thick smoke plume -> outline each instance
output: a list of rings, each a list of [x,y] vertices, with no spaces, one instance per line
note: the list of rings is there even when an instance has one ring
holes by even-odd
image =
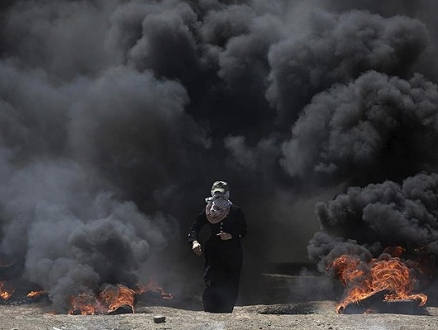
[[[321,222],[323,231],[315,234],[308,247],[310,256],[316,259],[326,255],[327,257],[320,262],[329,263],[335,258],[343,254],[350,254],[363,255],[364,260],[372,256],[381,253],[386,247],[401,246],[411,250],[407,252],[413,253],[419,248],[424,249],[433,256],[438,256],[438,223],[437,219],[438,211],[438,178],[437,174],[420,173],[415,176],[405,179],[401,185],[389,180],[379,184],[371,184],[363,188],[357,187],[350,187],[345,194],[340,194],[331,201],[326,203],[317,203],[316,208],[318,217]],[[322,269],[325,264],[321,264]]]
[[[438,7],[435,0],[376,2],[372,1],[266,0],[231,1],[209,0],[23,0],[2,2],[0,6],[0,198],[0,255],[16,260],[14,277],[34,283],[48,292],[58,311],[67,311],[70,295],[97,290],[102,283],[133,285],[166,264],[172,283],[186,283],[187,270],[177,260],[196,264],[185,241],[187,228],[201,207],[213,180],[227,180],[231,187],[231,199],[245,210],[250,230],[245,242],[247,269],[264,261],[307,261],[306,246],[322,220],[323,228],[309,243],[310,257],[320,261],[338,247],[350,245],[370,255],[389,244],[405,240],[426,246],[433,254],[437,251],[436,207],[433,201],[437,160],[434,148],[438,141],[438,70],[434,63],[438,54],[438,35],[434,13]],[[314,203],[340,193],[333,201],[317,205],[317,218],[313,213]]]

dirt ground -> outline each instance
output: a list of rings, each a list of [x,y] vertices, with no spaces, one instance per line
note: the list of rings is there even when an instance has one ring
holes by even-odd
[[[389,312],[364,314],[356,311],[352,314],[337,314],[335,308],[337,301],[332,299],[319,299],[318,290],[310,290],[320,287],[325,287],[325,278],[306,277],[264,276],[262,282],[255,283],[258,289],[247,287],[255,296],[240,301],[231,314],[215,314],[203,312],[200,296],[176,297],[172,300],[164,301],[157,300],[137,301],[134,315],[129,308],[123,308],[110,315],[77,315],[53,314],[48,300],[23,304],[0,304],[0,330],[123,330],[150,329],[163,330],[240,329],[270,329],[329,330],[407,330],[438,329],[438,304],[436,299],[423,308],[402,303],[398,305],[407,308]],[[155,316],[165,316],[165,323],[154,323]],[[313,292],[307,301],[299,292]],[[306,289],[302,290],[303,284]]]
[[[150,306],[137,308],[136,314],[128,313],[109,315],[92,315],[88,316],[74,315],[53,315],[47,312],[47,307],[39,304],[13,306],[9,305],[0,306],[1,323],[0,330],[33,330],[37,329],[58,330],[98,330],[173,329],[177,330],[194,329],[282,329],[319,330],[403,330],[438,329],[438,307],[432,307],[424,308],[429,315],[377,314],[336,314],[333,301],[306,302],[306,308],[295,305],[265,305],[237,306],[232,314],[214,314],[165,306]],[[154,316],[162,315],[166,318],[164,323],[154,323]]]

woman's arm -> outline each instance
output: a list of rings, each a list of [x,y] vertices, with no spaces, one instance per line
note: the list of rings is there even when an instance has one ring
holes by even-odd
[[[199,242],[198,241],[199,234],[204,225],[208,222],[205,215],[205,211],[204,211],[197,216],[191,226],[189,230],[188,239],[188,243],[191,244],[192,249],[197,255],[201,255],[202,253],[201,246]]]
[[[207,222],[207,219],[205,215],[205,211],[197,215],[189,230],[188,239],[188,243],[192,244],[191,243],[196,240],[197,241],[201,230]]]

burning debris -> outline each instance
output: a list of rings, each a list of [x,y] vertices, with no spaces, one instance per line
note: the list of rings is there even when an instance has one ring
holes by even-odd
[[[15,288],[13,287],[7,287],[7,282],[3,281],[1,281],[0,284],[0,298],[2,298],[4,300],[9,300],[12,296],[15,290]]]
[[[406,265],[409,264],[398,257],[384,252],[376,259],[372,259],[368,261],[362,261],[358,256],[352,255],[343,255],[335,259],[328,267],[329,272],[333,271],[341,281],[346,288],[345,296],[341,302],[336,307],[337,312],[340,313],[350,304],[356,304],[380,292],[389,292],[384,295],[384,301],[391,302],[395,301],[414,300],[418,301],[421,307],[427,302],[427,296],[423,294],[413,294],[416,280],[414,273],[418,269],[411,269]]]
[[[326,204],[320,203],[317,207],[317,212],[324,229],[315,235],[308,248],[312,256],[320,260],[319,267],[341,281],[345,288],[344,297],[337,307],[338,312],[345,310],[349,304],[357,304],[378,293],[385,292],[382,299],[387,302],[417,300],[419,307],[427,303],[427,295],[416,292],[427,287],[434,279],[437,271],[436,267],[438,228],[438,175],[420,174],[405,180],[401,187],[392,181],[363,188],[349,188],[346,194],[339,195],[332,201]]]
[[[99,293],[85,292],[72,297],[70,301],[71,307],[67,314],[95,315],[96,314],[109,314],[114,312],[121,308],[129,307],[133,314],[135,311],[136,296],[145,296],[147,299],[151,297],[165,299],[163,300],[173,299],[172,294],[167,292],[154,281],[150,279],[145,286],[139,285],[132,289],[120,284],[116,285],[108,284],[103,285]],[[7,281],[0,281],[0,299],[4,301],[11,301],[12,304],[18,301],[28,303],[37,302],[42,297],[47,297],[47,292],[40,290],[33,290],[29,292],[23,297],[15,297],[16,286]]]
[[[109,314],[124,306],[130,307],[133,314],[134,312],[134,303],[136,291],[123,285],[111,285],[109,284],[104,286],[103,290],[97,295],[90,293],[83,293],[71,298],[72,309],[69,312],[69,314],[93,315],[96,314]]]
[[[143,286],[138,286],[135,291],[139,294],[151,293],[157,295],[163,299],[166,300],[173,299],[173,298],[172,294],[165,291],[158,283],[151,279]]]
[[[42,299],[47,298],[47,293],[42,290],[34,290],[28,291],[26,288],[30,286],[27,284],[21,286],[17,281],[0,281],[0,303],[14,305],[27,304],[41,301]]]
[[[107,314],[112,313],[123,307],[129,307],[133,313],[135,312],[134,305],[136,296],[146,294],[150,292],[161,295],[162,299],[172,299],[172,294],[165,292],[155,281],[151,280],[144,286],[139,286],[134,289],[129,288],[121,284],[117,285],[106,284],[100,292],[100,293],[96,295],[92,293],[83,293],[76,296],[72,297],[71,302],[72,308],[68,314],[94,315],[95,314]]]

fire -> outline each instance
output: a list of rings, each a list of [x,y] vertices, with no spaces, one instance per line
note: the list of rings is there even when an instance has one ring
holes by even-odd
[[[97,295],[90,293],[82,293],[71,298],[71,303],[72,307],[68,314],[74,314],[78,311],[82,315],[108,314],[123,306],[130,306],[132,311],[134,314],[134,299],[135,291],[125,286],[118,284],[120,285],[106,285],[104,289]]]
[[[136,292],[128,287],[121,285],[117,285],[116,287],[112,286],[108,286],[100,293],[100,297],[108,306],[108,313],[112,312],[123,306],[127,306],[131,307],[132,313],[134,313],[134,301]]]
[[[129,306],[134,314],[135,312],[134,306],[136,295],[141,295],[148,292],[159,294],[162,299],[173,299],[172,294],[167,292],[153,280],[149,280],[144,286],[138,285],[134,289],[120,284],[116,285],[106,284],[102,291],[98,293],[90,292],[78,294],[79,295],[70,298],[71,308],[68,313],[73,314],[90,315],[111,313],[124,306]],[[4,300],[8,300],[13,296],[15,289],[10,282],[0,281],[0,298]],[[48,293],[42,290],[41,290],[27,292],[26,298],[35,298]]]
[[[38,297],[46,293],[45,291],[30,291],[26,296],[29,298],[33,298]]]
[[[71,298],[71,302],[72,308],[69,312],[69,314],[75,314],[76,311],[79,311],[81,315],[87,315],[102,314],[108,312],[108,307],[104,306],[96,297],[93,293],[83,293]]]
[[[10,283],[11,282],[4,281],[0,281],[0,298],[5,299],[3,300],[8,300],[14,295],[15,289]],[[31,298],[35,298],[40,296],[47,293],[47,292],[39,290],[41,291],[30,291],[26,296],[26,297]]]
[[[7,300],[11,298],[15,290],[16,289],[12,287],[10,288],[6,288],[7,284],[7,282],[5,281],[0,281],[0,298]]]
[[[171,293],[169,293],[165,292],[163,288],[158,285],[155,281],[151,279],[151,280],[148,281],[145,286],[139,286],[136,292],[139,294],[142,294],[146,292],[155,292],[161,295],[162,298],[167,300],[168,299],[173,299],[173,297]]]
[[[154,280],[149,280],[147,284],[143,286],[139,286],[135,289],[132,289],[120,284],[114,285],[107,284],[101,292],[96,295],[92,293],[83,293],[71,298],[71,304],[72,308],[70,309],[69,314],[74,314],[79,313],[82,315],[107,314],[115,311],[124,306],[129,306],[134,314],[135,312],[134,306],[135,300],[135,296],[143,294],[147,292],[155,292],[160,294],[163,299],[172,299],[172,294],[165,292]]]
[[[423,294],[411,294],[416,280],[413,276],[408,266],[399,257],[402,251],[396,247],[394,250],[385,250],[385,253],[392,252],[397,256],[392,256],[388,254],[384,257],[373,259],[369,262],[365,262],[353,255],[343,255],[334,260],[330,266],[336,273],[344,286],[348,288],[345,298],[337,305],[336,310],[339,313],[343,311],[345,307],[352,303],[356,303],[382,291],[390,291],[384,297],[384,301],[413,300],[418,300],[420,306],[425,304],[427,300],[427,296]]]

